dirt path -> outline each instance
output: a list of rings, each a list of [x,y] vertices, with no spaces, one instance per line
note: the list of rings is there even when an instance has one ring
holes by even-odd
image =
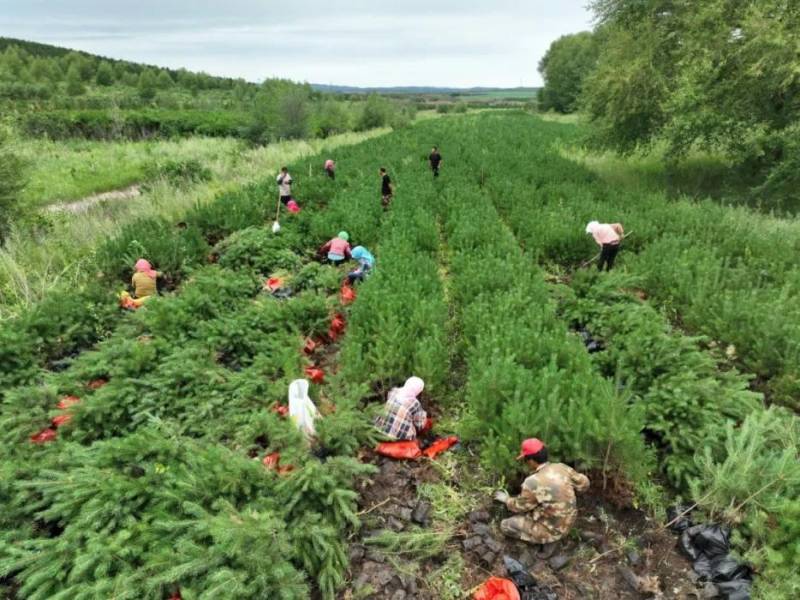
[[[120,201],[127,200],[141,196],[141,188],[139,184],[135,184],[125,188],[91,195],[79,200],[64,202],[59,202],[45,206],[45,211],[51,213],[63,213],[80,214],[86,212],[93,207],[100,203],[107,201]]]

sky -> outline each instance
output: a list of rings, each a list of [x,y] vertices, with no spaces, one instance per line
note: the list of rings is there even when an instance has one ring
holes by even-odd
[[[314,83],[363,86],[416,85],[458,87],[485,86],[500,87],[539,86],[542,82],[536,66],[552,41],[565,34],[591,29],[592,18],[584,0],[356,0],[345,2],[301,0],[0,0],[0,35],[73,48],[110,57],[174,68],[181,68],[256,81],[273,76]]]

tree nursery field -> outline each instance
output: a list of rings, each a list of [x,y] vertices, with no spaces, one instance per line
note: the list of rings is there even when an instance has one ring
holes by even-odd
[[[800,596],[800,425],[799,224],[743,209],[612,188],[584,167],[561,156],[558,147],[582,134],[577,125],[542,121],[520,111],[430,120],[336,151],[337,180],[323,176],[321,155],[290,164],[302,212],[282,217],[280,233],[273,234],[274,178],[222,196],[185,214],[182,228],[166,218],[140,219],[100,245],[92,259],[99,277],[69,294],[52,294],[0,328],[0,592],[17,599],[142,599],[463,598],[496,567],[465,550],[465,532],[482,518],[497,527],[490,491],[520,481],[519,442],[533,435],[547,441],[552,457],[590,474],[592,486],[579,510],[606,519],[624,514],[664,536],[665,508],[680,502],[693,508],[692,521],[730,524],[735,557],[753,568],[753,597],[786,600]],[[426,381],[423,403],[436,418],[438,435],[458,435],[461,444],[417,473],[413,490],[385,487],[375,505],[367,483],[393,469],[371,452],[378,438],[371,421],[388,391],[414,373]],[[634,597],[615,567],[631,546],[615,541],[604,551],[578,541],[571,566],[547,580],[561,597]],[[351,302],[339,293],[345,270],[316,262],[316,248],[342,229],[376,255],[377,267]],[[322,413],[312,445],[277,411],[292,380],[312,376],[312,397]],[[592,219],[624,223],[628,233],[616,270],[605,274],[581,266],[597,249],[583,227]],[[137,312],[120,311],[115,297],[142,255],[166,276],[163,293]],[[429,525],[379,528],[380,506],[409,493],[433,505]],[[390,210],[381,209],[378,167],[386,166],[398,188]],[[294,294],[277,300],[262,284],[279,272]],[[445,156],[441,178],[431,178],[426,155],[435,143]],[[682,597],[666,572],[648,597]],[[369,581],[369,564],[390,570],[387,581]],[[659,557],[644,552],[643,577]],[[595,340],[601,350],[589,353],[582,334]]]

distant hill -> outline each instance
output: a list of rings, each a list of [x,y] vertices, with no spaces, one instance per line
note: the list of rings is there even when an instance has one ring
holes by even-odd
[[[367,94],[372,93],[405,95],[403,94],[432,95],[488,95],[501,93],[505,95],[512,95],[516,93],[522,96],[533,96],[542,88],[530,87],[502,88],[492,87],[476,87],[466,88],[444,87],[413,86],[377,87],[360,87],[341,85],[317,84],[311,84],[312,88],[320,92],[346,94]]]

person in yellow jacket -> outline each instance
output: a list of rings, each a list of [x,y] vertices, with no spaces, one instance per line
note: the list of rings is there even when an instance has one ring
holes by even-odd
[[[135,272],[132,278],[131,282],[134,292],[133,296],[124,290],[120,295],[120,303],[123,308],[135,309],[139,307],[150,298],[157,295],[157,279],[160,273],[153,269],[150,263],[145,259],[139,259],[135,265]]]

